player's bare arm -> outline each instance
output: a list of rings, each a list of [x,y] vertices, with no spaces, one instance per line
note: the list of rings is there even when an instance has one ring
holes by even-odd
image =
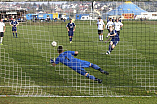
[[[11,24],[10,22],[10,26],[14,26]]]
[[[73,31],[75,31],[76,26],[75,25]]]
[[[116,34],[116,33],[112,35],[109,36],[115,36]]]
[[[68,29],[70,28],[66,27],[68,31],[70,30]]]
[[[104,23],[103,30],[105,29],[105,25]]]
[[[17,27],[19,24],[19,23],[15,26]]]
[[[4,28],[3,32],[5,32],[6,26],[4,26]]]

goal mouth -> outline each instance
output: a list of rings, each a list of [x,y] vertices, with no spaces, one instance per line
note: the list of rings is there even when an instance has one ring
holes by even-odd
[[[32,2],[31,1],[20,2],[15,1],[9,2],[3,1],[0,3],[2,8],[0,16],[3,20],[0,24],[0,37],[1,35],[0,44],[0,96],[33,97],[133,97],[147,97],[156,96],[156,81],[156,58],[157,60],[156,51],[156,27],[157,22],[155,4],[148,2],[113,1],[115,2],[109,0],[105,2],[103,1],[59,1],[55,0],[49,1],[45,0]],[[62,48],[58,54],[58,46],[63,46],[64,52]],[[110,74],[107,75],[99,70],[101,69]],[[114,27],[112,31],[109,30],[110,25]]]

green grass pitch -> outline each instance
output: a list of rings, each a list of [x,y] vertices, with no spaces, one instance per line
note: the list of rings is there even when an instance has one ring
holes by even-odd
[[[31,89],[23,87],[20,88],[20,86],[38,86],[42,90],[41,95],[44,95],[59,96],[115,96],[127,95],[128,96],[139,96],[156,95],[156,90],[157,75],[156,68],[157,56],[156,33],[157,35],[156,25],[157,21],[123,21],[124,26],[120,34],[120,41],[111,54],[112,55],[104,55],[108,49],[108,43],[98,41],[96,22],[92,22],[91,27],[89,21],[75,21],[76,27],[76,31],[75,31],[72,44],[69,43],[69,39],[65,25],[68,23],[61,22],[39,23],[34,23],[29,21],[26,23],[20,23],[17,29],[18,31],[18,38],[13,38],[10,25],[6,24],[6,30],[3,42],[4,46],[0,46],[1,55],[0,86],[1,95],[34,95],[37,93]],[[86,71],[98,78],[103,80],[103,84],[98,84],[90,80],[83,76],[81,76],[69,68],[60,64],[53,68],[49,62],[50,58],[58,57],[57,50],[56,52],[57,47],[52,47],[51,44],[52,41],[56,41],[58,45],[64,45],[64,50],[79,51],[77,58],[91,62],[98,65],[103,69],[109,72],[111,74],[108,76],[104,75],[97,71],[91,68],[86,69]],[[104,42],[106,40],[105,36],[107,35],[107,30],[104,30]],[[4,86],[11,86],[9,87],[2,87]],[[34,89],[38,91],[37,87]]]

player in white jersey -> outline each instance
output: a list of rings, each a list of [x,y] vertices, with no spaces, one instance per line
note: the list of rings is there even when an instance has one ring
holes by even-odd
[[[102,19],[100,18],[102,17],[98,17],[98,20],[97,25],[98,29],[99,41],[103,41],[103,31],[105,27],[105,25]]]
[[[4,34],[6,28],[4,22],[3,24],[3,19],[1,19],[0,24],[0,34],[1,40],[0,41],[0,45],[3,45],[2,42]]]
[[[111,17],[109,20],[111,20],[107,23],[106,27],[108,31],[108,32],[107,39],[110,34],[110,30],[109,27],[114,25],[113,24]]]
[[[121,29],[123,25],[119,20],[120,19],[116,19],[116,22],[114,22],[114,27],[118,35],[120,36],[120,29]]]

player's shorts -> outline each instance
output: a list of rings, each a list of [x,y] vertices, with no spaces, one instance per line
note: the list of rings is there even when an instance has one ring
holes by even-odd
[[[110,29],[107,29],[109,33],[110,33]]]
[[[0,32],[0,37],[3,37],[4,36],[4,32]]]
[[[98,30],[98,34],[102,34],[103,32],[103,30]]]
[[[73,31],[68,31],[68,36],[73,36]]]
[[[12,31],[17,31],[17,28],[16,27],[12,27]]]
[[[120,36],[120,31],[117,31],[118,36]]]
[[[115,46],[117,45],[119,41],[112,41]]]

